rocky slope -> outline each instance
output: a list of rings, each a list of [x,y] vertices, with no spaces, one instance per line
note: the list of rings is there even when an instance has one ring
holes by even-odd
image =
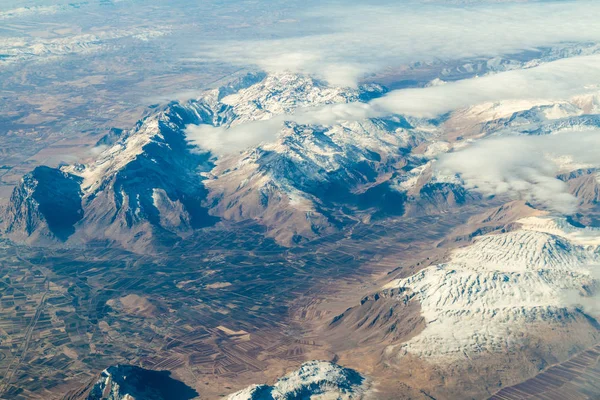
[[[343,313],[335,317],[326,329],[329,340],[342,344],[337,347],[345,350],[364,345],[402,342],[407,340],[424,329],[425,323],[418,301],[411,290],[404,288],[390,288],[367,296],[362,299],[359,305],[349,308]]]
[[[147,370],[135,366],[123,365],[118,365],[109,367],[101,373],[99,379],[88,389],[82,393],[83,397],[74,397],[77,398],[84,398],[87,400],[165,400],[170,399],[185,400],[195,398],[199,395],[196,391],[182,383],[170,377],[168,371],[155,371]]]
[[[83,215],[82,203],[81,178],[59,170],[42,166],[35,169],[30,173],[23,177],[21,185],[16,188],[11,197],[6,213],[8,220],[6,232],[16,240],[27,240],[32,239],[42,243],[54,240],[64,241],[74,233],[76,223],[82,219]]]
[[[303,107],[364,101],[383,94],[386,90],[375,85],[354,89],[331,87],[310,78],[286,74],[268,77],[263,81],[221,100],[232,107],[235,118],[226,119],[223,124],[230,128],[254,121],[274,120],[279,131],[275,140],[253,147],[238,154],[231,154],[219,157],[207,185],[210,191],[209,198],[214,214],[235,221],[253,219],[269,228],[269,234],[286,245],[334,231],[352,220],[368,218],[378,213],[384,215],[402,215],[405,210],[406,194],[393,187],[391,178],[396,174],[401,174],[408,163],[423,163],[420,158],[412,159],[408,154],[412,148],[433,135],[429,132],[415,127],[403,118],[397,117],[386,120],[366,120],[359,122],[337,122],[331,125],[307,125],[294,122],[277,122],[277,118]]]

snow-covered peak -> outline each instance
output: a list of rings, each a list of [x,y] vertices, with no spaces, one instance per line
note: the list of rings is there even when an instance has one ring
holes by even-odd
[[[153,140],[160,138],[159,121],[158,116],[154,116],[144,122],[134,135],[129,135],[122,140],[108,147],[104,146],[98,148],[101,152],[94,162],[82,168],[78,165],[71,165],[63,168],[64,171],[72,173],[83,178],[82,189],[86,192],[92,192],[96,191],[105,179],[123,168],[143,152],[143,148]]]
[[[171,151],[170,139],[165,137],[165,132],[177,132],[183,142],[184,136],[182,129],[189,118],[197,123],[205,117],[202,103],[192,101],[184,104],[173,103],[156,112],[151,113],[138,122],[137,126],[125,133],[114,143],[108,146],[104,145],[97,146],[95,150],[98,154],[94,161],[86,165],[76,164],[63,167],[62,170],[83,178],[82,189],[85,193],[93,193],[100,189],[103,183],[120,171],[145,152],[149,144],[154,144],[162,148],[167,152]]]
[[[597,260],[597,257],[586,249],[570,241],[565,237],[531,229],[526,225],[524,229],[493,235],[487,235],[477,239],[472,245],[454,252],[451,263],[463,264],[477,271],[500,271],[513,273],[546,270],[550,269],[554,271],[585,271],[581,268]],[[596,236],[594,240],[598,240],[600,236]]]
[[[297,370],[280,379],[273,385],[253,385],[229,396],[227,400],[258,400],[317,399],[345,400],[362,399],[367,389],[366,379],[356,371],[342,367],[332,363],[323,361],[311,361],[304,364]]]
[[[202,204],[207,192],[202,183],[204,179],[201,173],[213,168],[206,153],[193,152],[186,140],[184,130],[186,123],[197,123],[211,116],[211,112],[204,103],[192,101],[184,104],[173,102],[159,109],[153,109],[132,129],[126,132],[120,132],[100,141],[96,159],[86,164],[76,164],[62,167],[58,172],[70,177],[77,187],[69,191],[70,199],[64,199],[63,204],[79,204],[79,211],[68,228],[68,241],[82,243],[98,238],[117,241],[130,248],[146,248],[163,240],[177,240],[188,235],[195,229],[214,224],[218,219],[208,215],[208,211]],[[41,212],[41,218],[48,220],[56,213],[52,209],[40,207],[35,204],[52,204],[53,194],[38,190],[43,201],[20,203],[30,205],[26,214],[12,212],[8,217],[11,226],[23,226],[30,219],[29,214]],[[17,190],[19,198],[29,198],[23,190]],[[35,233],[27,229],[21,236],[30,237]],[[41,182],[40,189],[53,183]],[[44,175],[46,180],[52,180]]]
[[[580,228],[572,225],[564,218],[555,218],[529,217],[517,221],[522,225],[525,230],[545,233],[561,237],[566,239],[570,242],[582,246],[600,246],[600,228],[588,227]]]
[[[597,307],[586,307],[598,300],[591,288],[598,286],[600,255],[597,244],[600,239],[600,230],[575,228],[564,220],[547,217],[529,217],[518,221],[519,228],[504,233],[487,235],[479,238],[471,245],[454,251],[447,263],[426,268],[411,277],[393,281],[385,287],[411,289],[419,299],[427,325],[425,330],[400,347],[389,350],[401,355],[408,353],[420,356],[452,360],[470,354],[485,352],[509,352],[512,341],[524,336],[543,334],[543,329],[552,329],[565,336],[559,346],[567,350],[596,339],[596,329],[581,312],[589,312],[599,318]],[[577,337],[567,338],[569,329],[580,329],[583,333]]]
[[[228,122],[228,126],[235,126],[251,121],[271,119],[273,116],[292,113],[296,110],[307,107],[314,107],[328,104],[345,103],[358,101],[361,94],[361,90],[344,87],[330,86],[309,76],[289,73],[269,74],[261,81],[222,98],[221,103],[230,107],[233,115]],[[369,89],[383,91],[380,87]]]
[[[488,134],[499,135],[532,134],[548,134],[557,132],[564,129],[582,129],[599,126],[600,102],[598,92],[579,96],[575,96],[567,100],[558,101],[551,99],[521,100],[506,100],[498,102],[486,102],[462,109],[454,111],[443,124],[446,131],[451,138],[473,139],[482,137]]]

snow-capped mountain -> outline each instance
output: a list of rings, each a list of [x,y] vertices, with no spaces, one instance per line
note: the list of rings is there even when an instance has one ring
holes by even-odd
[[[298,107],[365,101],[383,94],[385,89],[376,85],[368,85],[357,89],[333,87],[309,77],[290,74],[269,75],[251,74],[230,85],[206,93],[198,99],[150,110],[134,129],[124,132],[115,131],[99,142],[99,155],[92,163],[71,165],[54,170],[54,175],[67,177],[80,186],[64,195],[70,202],[82,204],[78,220],[69,219],[69,234],[54,235],[58,240],[76,243],[100,240],[119,243],[131,249],[140,249],[154,244],[157,238],[168,243],[188,235],[196,229],[211,225],[220,219],[236,221],[253,220],[267,227],[270,235],[285,245],[311,238],[342,228],[347,223],[387,215],[398,216],[410,212],[425,212],[469,201],[472,197],[456,184],[421,179],[409,193],[398,183],[406,180],[414,169],[426,164],[437,153],[431,149],[423,154],[411,154],[411,149],[431,141],[440,133],[427,121],[408,121],[400,116],[351,122],[341,122],[325,126],[282,121],[277,140],[230,155],[215,157],[205,150],[190,143],[189,127],[199,125],[229,128],[290,113]],[[27,224],[28,219],[47,219],[49,214],[29,200],[33,195],[25,179],[15,191],[13,205],[30,204],[21,211],[9,209],[5,217],[12,239],[35,242],[37,225]]]
[[[321,361],[312,361],[303,364],[299,369],[281,378],[273,385],[254,385],[228,396],[227,400],[260,400],[311,399],[333,399],[342,400],[363,399],[368,389],[367,380],[356,371],[338,366],[332,363]]]
[[[36,234],[39,225],[27,221],[44,219],[48,214],[35,204],[40,202],[39,190],[35,202],[29,201],[33,193],[25,180],[15,191],[11,207],[4,217],[5,230],[15,240],[31,242],[42,236],[75,243],[104,240],[135,249],[145,248],[158,242],[172,243],[220,220],[239,222],[251,220],[266,227],[267,234],[286,246],[342,229],[346,226],[376,218],[442,212],[480,198],[476,191],[466,190],[461,179],[453,175],[443,176],[435,168],[435,159],[441,154],[468,146],[480,137],[524,134],[541,135],[563,129],[581,129],[598,125],[598,95],[578,96],[567,102],[529,101],[477,105],[436,120],[408,118],[398,115],[360,120],[339,118],[322,124],[302,123],[292,115],[305,109],[351,103],[355,106],[385,94],[385,88],[375,85],[348,88],[333,86],[307,76],[286,73],[267,75],[259,73],[247,75],[227,86],[206,92],[199,98],[182,103],[174,102],[162,108],[154,108],[130,131],[112,133],[99,143],[99,154],[93,162],[62,167],[54,172],[57,176],[64,174],[79,185],[79,190],[71,190],[66,196],[71,203],[81,203],[81,216],[76,220],[70,217],[68,234]],[[216,134],[215,140],[226,143],[231,130],[238,130],[241,140],[262,125],[252,125],[260,121],[269,123],[268,129],[275,128],[276,136],[240,150],[214,154],[208,136]],[[578,190],[576,181],[571,181],[574,191],[587,190],[592,204],[597,194],[591,181]]]
[[[596,228],[578,228],[568,223],[566,219],[547,216],[535,216],[519,219],[513,229],[500,233],[481,236],[468,246],[454,251],[448,262],[425,268],[413,276],[391,282],[385,288],[399,288],[413,292],[420,303],[426,326],[422,332],[404,343],[387,349],[389,357],[403,357],[409,354],[440,363],[451,363],[463,359],[510,353],[543,338],[544,346],[538,353],[546,362],[565,359],[574,352],[592,346],[600,337],[600,332],[594,318],[599,318],[598,299],[600,252],[600,230]]]
[[[512,135],[516,134],[537,135],[545,135],[568,129],[585,129],[596,128],[600,126],[600,93],[597,92],[573,97],[567,101],[535,100],[506,101],[494,103],[488,102],[454,112],[444,123],[444,127],[452,137],[451,132],[456,130],[463,139],[473,136],[482,135]]]
[[[354,89],[330,85],[307,76],[289,73],[266,75],[256,75],[256,80],[254,84],[236,91],[228,91],[221,89],[216,93],[220,94],[220,106],[228,106],[219,121],[213,124],[220,126],[233,126],[257,120],[266,120],[278,115],[292,112],[297,109],[329,104],[346,103],[363,100],[382,95],[386,90],[378,85],[365,86],[359,89]],[[204,98],[210,98],[216,92],[211,92]],[[252,82],[252,75],[247,82]]]
[[[329,127],[300,125],[295,123],[283,123],[276,142],[260,145],[239,154],[220,158],[211,174],[215,178],[207,182],[215,214],[233,220],[255,219],[269,227],[276,227],[269,233],[283,243],[288,243],[321,234],[346,221],[332,219],[330,214],[324,210],[335,195],[339,202],[360,202],[361,193],[353,195],[352,191],[360,190],[358,185],[375,184],[379,175],[388,171],[399,159],[398,149],[403,142],[394,131],[387,130],[370,121],[365,121],[366,126],[359,124]],[[220,126],[234,127],[250,121],[267,120],[302,107],[354,102],[380,95],[384,92],[383,88],[375,86],[364,87],[359,90],[329,86],[312,78],[290,74],[267,76],[263,81],[223,98],[222,103],[228,106],[228,117],[220,122]],[[402,195],[398,192],[397,207],[400,214],[402,209]]]
[[[217,220],[210,216],[202,204],[207,192],[202,183],[203,179],[200,173],[211,168],[207,155],[194,153],[187,143],[182,129],[186,124],[199,121],[203,114],[202,108],[193,102],[185,106],[175,103],[142,120],[135,129],[114,145],[106,149],[93,164],[85,166],[77,165],[65,168],[83,179],[82,184],[85,218],[80,227],[81,237],[85,240],[92,238],[100,231],[109,239],[129,238],[135,233],[135,240],[157,233],[175,238],[188,233],[194,229],[213,224]]]
[[[15,240],[35,242],[37,227],[44,225],[39,223],[33,224],[26,222],[33,219],[47,221],[58,216],[55,208],[42,206],[46,203],[56,202],[55,191],[38,189],[56,185],[51,179],[72,182],[61,196],[62,202],[78,204],[78,218],[69,218],[62,223],[69,223],[68,232],[58,235],[48,221],[49,230],[59,241],[84,242],[92,240],[106,240],[119,243],[133,248],[146,246],[157,237],[170,241],[189,232],[194,229],[212,224],[216,221],[201,204],[206,195],[200,172],[212,169],[207,155],[193,152],[182,131],[186,124],[200,121],[206,113],[200,104],[191,103],[184,107],[176,102],[159,110],[155,110],[130,131],[122,133],[122,137],[102,151],[95,161],[87,165],[77,164],[55,169],[45,168],[46,174],[34,173],[36,191],[31,188],[34,181],[27,176],[15,190],[5,217],[8,235]]]
[[[168,34],[168,28],[141,28],[120,29],[73,35],[55,38],[34,38],[12,37],[0,39],[0,51],[2,55],[0,59],[0,68],[9,65],[20,62],[47,61],[74,54],[91,54],[116,48],[119,40],[131,39],[145,41]],[[33,13],[40,11],[34,8],[18,9],[13,12],[25,12],[29,10]],[[4,19],[1,11],[0,13],[0,20]],[[52,7],[45,7],[49,12]]]
[[[220,157],[206,184],[214,214],[230,220],[253,219],[268,227],[269,235],[286,244],[328,233],[356,220],[363,221],[382,216],[396,216],[445,207],[449,196],[460,204],[472,199],[461,187],[422,180],[414,191],[409,193],[398,185],[415,168],[427,163],[434,154],[411,154],[412,148],[434,141],[439,133],[435,126],[426,121],[415,120],[409,121],[401,116],[392,116],[388,118],[368,119],[360,121],[340,121],[326,125],[305,124],[282,121],[276,138],[239,153]],[[285,74],[268,77],[262,82],[222,99],[236,116],[222,122],[229,127],[239,126],[241,122],[269,120],[295,110],[290,104],[315,107],[320,105],[366,101],[384,94],[386,89],[376,85],[363,86],[358,89],[332,88],[319,81],[303,76]]]

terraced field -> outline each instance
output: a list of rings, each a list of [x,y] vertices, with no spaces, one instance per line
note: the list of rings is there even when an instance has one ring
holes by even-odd
[[[503,389],[490,398],[490,400],[588,400],[600,398],[600,344],[562,363],[551,367],[537,376],[517,385]]]

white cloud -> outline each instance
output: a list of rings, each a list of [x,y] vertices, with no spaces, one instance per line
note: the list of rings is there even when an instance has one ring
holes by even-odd
[[[550,210],[566,214],[573,214],[577,208],[577,199],[569,193],[565,183],[556,178],[565,160],[572,164],[579,164],[588,167],[600,167],[600,157],[597,152],[600,147],[600,129],[592,131],[565,131],[557,134],[544,136],[532,136],[504,137],[485,139],[463,150],[444,155],[437,164],[438,170],[444,174],[458,174],[464,180],[466,187],[479,191],[486,195],[507,195],[524,199]]]
[[[443,85],[433,86],[421,89],[409,89],[393,91],[386,96],[371,102],[371,106],[383,113],[393,113],[402,114],[418,117],[433,117],[454,110],[486,102],[496,102],[521,99],[526,100],[563,100],[580,93],[598,89],[600,82],[600,56],[575,57],[556,61],[533,68],[505,72],[483,77],[468,79]]]
[[[254,64],[270,72],[285,70],[319,76],[337,84],[354,83],[362,74],[417,61],[454,60],[477,57],[490,57],[568,43],[600,42],[600,24],[596,23],[600,11],[600,3],[596,1],[574,1],[497,4],[471,4],[458,7],[446,4],[423,4],[419,2],[381,2],[367,5],[346,1],[343,6],[328,4],[313,9],[308,13],[298,12],[293,36],[266,40],[249,39],[209,42],[203,43],[198,55],[204,60],[209,59],[231,62],[244,66]]]
[[[488,196],[495,195],[504,195],[529,201],[540,207],[563,214],[571,214],[577,211],[577,199],[569,193],[567,185],[556,177],[565,165],[570,167],[574,166],[600,168],[600,157],[597,152],[600,147],[600,129],[590,131],[568,131],[546,136],[513,136],[484,139],[462,150],[444,155],[435,165],[439,172],[446,175],[458,174],[464,182],[466,187]],[[270,133],[265,135],[265,127],[280,131],[284,120],[278,117],[267,121],[257,121],[228,130],[221,127],[217,128],[207,125],[188,127],[188,136],[190,140],[212,150],[218,154],[229,153],[243,149],[271,139]]]
[[[32,6],[30,7],[21,7],[0,11],[0,20],[29,16],[34,15],[39,15],[54,14],[61,10],[59,6]]]
[[[189,142],[198,146],[203,149],[209,150],[215,154],[220,155],[237,152],[257,145],[263,142],[268,142],[273,140],[281,129],[284,122],[282,118],[277,117],[272,119],[264,121],[255,121],[233,127],[228,129],[224,127],[214,127],[211,125],[189,125],[186,130],[186,137]]]
[[[330,105],[300,109],[293,114],[279,116],[267,121],[258,121],[237,126],[230,129],[223,128],[213,129],[202,127],[198,128],[191,126],[188,130],[189,139],[199,146],[219,154],[241,150],[261,143],[275,140],[285,121],[291,121],[303,124],[331,125],[343,121],[354,121],[396,114],[417,117],[433,117],[454,110],[486,102],[497,102],[507,100],[534,100],[543,99],[547,101],[566,100],[575,95],[597,90],[600,82],[600,55],[560,60],[533,68],[502,73],[424,88],[396,90],[383,97],[367,103],[354,103]]]
[[[214,127],[210,125],[187,125],[186,134],[188,141],[204,149],[209,150],[218,155],[237,152],[264,142],[271,142],[277,138],[286,121],[309,125],[312,124],[328,126],[345,121],[352,121],[361,120],[375,116],[375,112],[370,105],[366,103],[354,102],[299,109],[293,114],[281,114],[266,120],[253,121],[231,127]]]

